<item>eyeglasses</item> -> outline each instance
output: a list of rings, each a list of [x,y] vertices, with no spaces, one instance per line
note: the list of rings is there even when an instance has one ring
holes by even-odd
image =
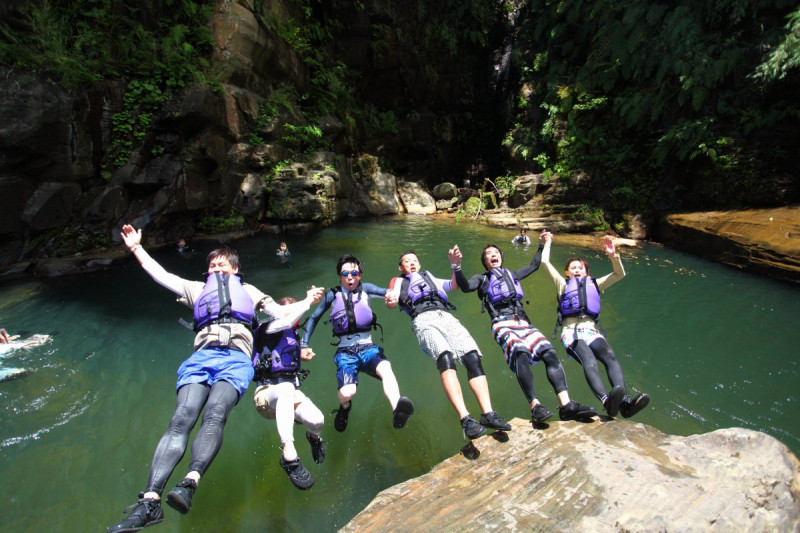
[[[360,275],[360,272],[358,270],[346,271],[348,270],[344,270],[340,273],[342,277],[346,277],[349,275],[355,277]]]

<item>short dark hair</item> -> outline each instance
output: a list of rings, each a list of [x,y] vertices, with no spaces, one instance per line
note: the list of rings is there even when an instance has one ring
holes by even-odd
[[[284,296],[277,302],[281,305],[285,305],[297,302],[297,299],[291,296]]]
[[[207,266],[210,265],[211,261],[219,257],[223,257],[227,259],[233,268],[239,269],[240,265],[238,253],[232,248],[226,246],[224,247],[218,248],[211,251],[206,258]]]
[[[346,253],[340,257],[337,263],[337,275],[340,275],[341,269],[343,265],[347,263],[351,263],[356,264],[358,268],[360,273],[363,274],[364,272],[363,264],[361,262],[354,254],[350,253]]]
[[[501,249],[496,245],[491,243],[486,245],[483,249],[481,253],[481,261],[483,265],[487,270],[491,270],[489,266],[485,262],[485,253],[489,248],[493,248],[497,249],[501,256],[501,261],[505,262],[504,261],[504,255]]]
[[[398,262],[398,266],[402,264],[402,258],[406,255],[412,254],[418,257],[417,253],[412,249],[409,249],[400,254]]]

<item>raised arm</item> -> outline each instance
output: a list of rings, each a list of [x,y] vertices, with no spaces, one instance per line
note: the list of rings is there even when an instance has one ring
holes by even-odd
[[[517,280],[522,280],[539,269],[541,263],[543,251],[547,235],[551,235],[545,228],[541,233],[539,239],[539,246],[530,263],[513,272],[514,276]]]
[[[267,333],[272,333],[292,327],[313,304],[318,303],[321,299],[324,289],[313,286],[308,291],[305,299],[294,303],[282,305],[276,304],[283,314],[270,322],[267,328]]]
[[[562,294],[566,285],[566,281],[560,273],[550,262],[550,252],[553,236],[550,232],[543,232],[543,234],[540,238],[540,242],[544,242],[541,258],[541,264],[544,265],[549,277],[550,277],[556,288],[557,294]]]
[[[608,236],[604,236],[604,251],[609,258],[612,264],[613,272],[607,275],[597,279],[598,288],[601,290],[605,290],[612,285],[626,276],[626,273],[622,264],[620,256],[616,249],[615,244],[612,237]]]
[[[141,244],[142,233],[140,228],[138,230],[127,224],[122,226],[121,236],[125,244],[133,254],[146,272],[158,283],[169,290],[181,296],[185,295],[185,280],[175,275],[168,272],[150,256],[144,249]]]
[[[301,341],[301,347],[307,347],[310,339],[314,331],[317,324],[323,315],[333,303],[334,295],[333,291],[329,290],[324,292],[324,296],[307,321],[304,327],[305,331]]]

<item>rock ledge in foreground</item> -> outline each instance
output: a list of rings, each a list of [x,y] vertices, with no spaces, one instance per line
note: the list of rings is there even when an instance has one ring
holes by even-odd
[[[514,418],[507,443],[486,436],[474,442],[481,456],[472,461],[459,454],[439,464],[429,473],[382,491],[367,507],[340,531],[346,532],[535,531],[604,532],[679,531],[683,532],[798,531],[800,527],[800,463],[784,444],[764,433],[738,428],[685,437],[664,434],[650,426],[622,420],[588,423],[554,422],[545,430],[532,430],[528,422]]]

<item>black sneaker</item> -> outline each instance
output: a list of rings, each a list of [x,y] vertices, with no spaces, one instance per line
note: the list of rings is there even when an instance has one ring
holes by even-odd
[[[563,421],[586,419],[593,417],[597,415],[597,411],[592,407],[585,406],[575,401],[571,401],[564,406],[559,407],[559,418]]]
[[[603,403],[604,408],[609,416],[613,418],[619,413],[619,408],[624,396],[625,391],[623,387],[618,385],[612,388],[612,389],[608,394],[605,401]]]
[[[316,438],[313,437],[310,431],[306,431],[306,437],[310,444],[313,458],[315,463],[319,464],[323,463],[325,459],[326,453],[325,441],[319,436]]]
[[[642,393],[635,397],[625,396],[620,406],[620,414],[625,418],[630,418],[645,408],[649,404],[650,398],[648,394]]]
[[[408,398],[404,396],[401,396],[393,412],[393,427],[396,429],[402,429],[406,424],[408,419],[414,412],[414,406],[412,401]]]
[[[480,424],[486,428],[504,431],[509,431],[512,429],[511,425],[507,423],[494,411],[490,411],[481,415]]]
[[[336,413],[334,420],[334,428],[339,432],[344,432],[347,427],[349,415],[349,412],[352,406],[352,401],[348,401],[348,407],[341,406],[337,409],[333,410],[332,413]]]
[[[462,428],[465,436],[470,439],[475,439],[479,437],[485,433],[485,428],[476,420],[472,416],[468,414],[461,421]]]
[[[160,500],[147,498],[142,498],[140,494],[140,500],[136,503],[128,507],[126,511],[130,510],[129,515],[118,524],[107,528],[107,533],[128,533],[140,531],[141,529],[163,522],[164,515]]]
[[[531,411],[531,422],[535,424],[540,424],[551,418],[554,414],[547,408],[541,404],[537,404]]]
[[[167,503],[174,509],[183,514],[187,514],[191,510],[192,498],[198,484],[193,480],[185,477],[181,482],[172,489],[167,495]]]
[[[298,488],[302,490],[306,490],[311,488],[315,481],[311,474],[302,464],[299,459],[300,458],[290,461],[286,461],[281,454],[280,460],[280,464],[287,474],[291,482]]]

